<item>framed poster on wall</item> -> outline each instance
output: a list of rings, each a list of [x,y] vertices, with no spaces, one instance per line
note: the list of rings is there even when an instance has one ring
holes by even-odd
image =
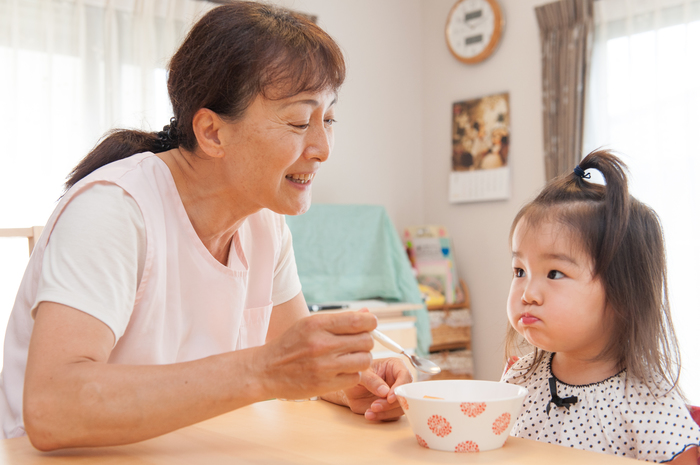
[[[506,199],[510,196],[510,170],[508,165],[510,137],[509,98],[508,92],[465,101],[455,102],[453,106],[452,143],[452,166],[449,182],[449,201],[453,203]]]

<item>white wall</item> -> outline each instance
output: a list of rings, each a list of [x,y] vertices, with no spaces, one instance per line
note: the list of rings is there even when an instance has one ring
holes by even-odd
[[[544,167],[542,125],[541,69],[539,32],[533,7],[549,2],[541,0],[500,0],[506,23],[500,46],[490,58],[478,65],[465,65],[454,59],[445,45],[444,24],[454,0],[427,0],[422,3],[424,36],[423,65],[424,80],[423,95],[424,218],[427,223],[445,224],[453,236],[458,272],[470,288],[474,321],[473,332],[473,345],[476,378],[499,380],[503,367],[503,339],[507,326],[506,303],[511,277],[508,237],[512,220],[522,205],[532,198],[544,184]],[[511,136],[509,152],[509,163],[511,171],[511,196],[509,200],[474,203],[448,204],[447,182],[450,169],[452,103],[501,92],[509,92],[511,119]]]
[[[335,128],[336,141],[333,153],[314,181],[313,201],[317,203],[348,203],[384,205],[398,229],[423,222],[422,127],[422,24],[420,0],[278,0],[274,3],[299,11],[319,16],[318,22],[340,45],[345,55],[348,71],[346,82],[341,91],[336,115],[338,122]]]
[[[349,74],[341,95],[334,153],[314,183],[314,202],[343,203],[368,203],[385,205],[399,231],[408,225],[430,223],[444,224],[453,235],[458,271],[470,288],[474,318],[473,336],[476,378],[498,380],[503,366],[503,338],[506,327],[505,304],[510,283],[510,255],[507,239],[512,219],[521,206],[535,195],[544,183],[539,34],[533,7],[549,0],[500,0],[507,21],[501,45],[493,56],[479,65],[465,65],[452,58],[445,44],[444,29],[447,15],[455,0],[277,0],[278,4],[318,16],[319,24],[339,42],[346,55]],[[448,177],[450,169],[452,103],[499,92],[510,92],[511,128],[510,158],[512,181],[510,200],[464,204],[449,204],[447,200]]]

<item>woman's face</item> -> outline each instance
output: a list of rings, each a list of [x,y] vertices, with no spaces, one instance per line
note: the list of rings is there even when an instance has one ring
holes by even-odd
[[[333,90],[305,93],[278,100],[272,100],[259,95],[248,108],[241,119],[226,125],[225,132],[228,177],[231,181],[237,202],[246,202],[251,209],[267,208],[280,214],[297,215],[307,211],[311,202],[311,188],[313,180],[321,165],[329,156],[333,146],[334,107],[337,97]]]

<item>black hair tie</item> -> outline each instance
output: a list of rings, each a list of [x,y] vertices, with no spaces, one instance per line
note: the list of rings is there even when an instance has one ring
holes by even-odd
[[[590,173],[586,173],[578,164],[574,169],[574,174],[584,179],[588,179],[592,178]]]
[[[170,124],[163,127],[163,130],[157,133],[158,139],[157,143],[160,150],[165,151],[178,147],[178,138],[177,121],[175,117],[170,118]]]
[[[578,402],[578,398],[575,396],[560,398],[557,393],[556,378],[550,376],[549,381],[549,386],[550,390],[551,398],[550,402],[546,405],[546,412],[549,416],[552,402],[558,407],[565,407],[568,411],[570,407]]]

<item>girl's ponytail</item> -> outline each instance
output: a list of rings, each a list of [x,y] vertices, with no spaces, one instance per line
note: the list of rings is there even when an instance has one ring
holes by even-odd
[[[577,167],[580,171],[574,170],[571,176],[579,189],[586,191],[592,188],[596,190],[595,185],[587,181],[590,175],[582,174],[588,169],[596,169],[604,176],[606,185],[603,198],[604,206],[601,219],[603,230],[596,248],[596,252],[593,257],[595,265],[595,274],[600,275],[604,274],[627,232],[630,210],[630,196],[628,192],[628,183],[625,171],[627,167],[622,161],[607,152],[595,151],[585,157]]]

